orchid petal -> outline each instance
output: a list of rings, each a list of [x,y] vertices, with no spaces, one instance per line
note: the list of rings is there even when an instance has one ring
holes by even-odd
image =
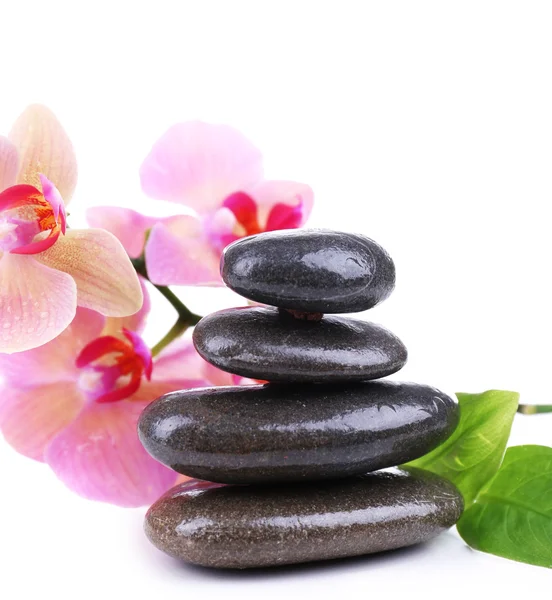
[[[118,338],[110,336],[103,336],[93,340],[83,348],[75,360],[76,367],[80,369],[85,367],[107,354],[112,353],[125,353],[128,349],[128,344],[124,341]]]
[[[91,227],[104,229],[115,235],[122,244],[128,254],[132,258],[138,258],[142,253],[144,248],[147,231],[152,228],[159,219],[152,217],[148,217],[130,209],[110,206],[99,206],[88,209],[87,214],[87,220]]]
[[[211,385],[218,386],[237,385],[238,383],[236,379],[236,376],[221,370],[211,364],[206,362],[204,369],[204,376],[207,378]]]
[[[7,442],[20,453],[35,460],[43,461],[44,450],[52,439],[75,419],[84,403],[84,399],[74,382],[59,382],[35,387],[5,387],[0,398],[0,428]]]
[[[118,402],[128,398],[137,392],[140,388],[142,376],[140,372],[133,372],[131,375],[130,380],[124,385],[103,393],[96,398],[96,403],[109,403]]]
[[[171,344],[156,358],[154,366],[154,376],[155,380],[199,379],[204,381],[206,386],[217,385],[233,385],[232,375],[224,372],[210,364],[201,357],[196,350],[191,340],[187,339],[181,339]]]
[[[243,230],[244,235],[251,235],[259,233],[262,231],[259,225],[258,216],[258,208],[256,202],[247,194],[241,191],[230,195],[224,200],[223,207],[229,209],[234,215],[238,224]]]
[[[186,379],[204,379],[203,374],[204,366],[206,362],[196,351],[191,339],[182,338],[173,342],[166,348],[155,358],[154,375],[155,380]]]
[[[7,386],[14,386],[19,387],[23,381],[26,386],[34,386],[45,385],[62,381],[74,381],[78,376],[78,371],[75,363],[75,359],[83,348],[92,340],[100,336],[106,319],[94,311],[78,307],[75,317],[69,326],[56,338],[44,345],[27,351],[9,355],[0,353],[0,373],[3,377]]]
[[[26,255],[32,255],[41,253],[52,247],[57,241],[61,233],[58,231],[41,240],[20,246],[9,251],[13,254]]]
[[[191,121],[175,125],[165,132],[155,144],[139,170],[143,191],[153,198],[180,203],[192,207],[198,212],[209,212],[218,207],[226,196],[233,192],[255,184],[262,179],[263,174],[261,153],[249,140],[238,131],[226,125],[215,125],[197,121]]]
[[[38,221],[38,211],[42,211],[49,205],[54,215],[61,216],[61,231],[65,231],[65,211],[61,199],[56,197],[57,190],[50,183],[46,178],[44,178],[45,184],[49,193],[49,199],[45,198],[42,192],[33,186],[26,184],[20,184],[9,187],[0,193],[0,211],[30,207],[36,210],[35,221],[27,221],[23,218],[24,227],[28,227],[30,231],[40,232]],[[25,243],[9,250],[14,254],[36,254],[42,252],[55,244],[60,234],[59,228],[57,231],[52,230],[49,236],[36,242]],[[35,237],[34,234],[31,239]]]
[[[215,286],[222,285],[219,270],[219,256],[205,235],[200,221],[194,217],[183,215],[169,219],[154,226],[150,234],[146,248],[146,264],[149,277],[151,282],[158,285],[206,285]]]
[[[150,504],[171,486],[176,478],[176,474],[150,457],[139,441],[136,429],[139,416],[144,407],[145,403],[125,401],[103,404],[91,402],[71,424],[54,439],[46,450],[45,459],[56,474],[71,490],[87,498],[129,507],[136,507]]]
[[[266,225],[261,229],[268,231],[287,228],[295,228],[305,223],[311,213],[314,200],[313,190],[306,184],[290,181],[266,180],[249,189],[248,193],[255,201],[259,208],[259,222]],[[298,209],[294,212],[290,211],[287,215],[280,205],[284,205]],[[272,216],[271,214],[276,206],[280,207]]]
[[[18,184],[5,189],[0,194],[0,211],[27,206],[40,206],[41,202],[43,202],[43,194],[34,186],[26,184]]]
[[[142,338],[134,332],[128,330],[124,327],[123,332],[124,335],[131,343],[135,353],[140,359],[144,368],[144,374],[147,380],[151,379],[153,364],[151,351]]]
[[[179,474],[178,475],[174,484],[174,486],[186,483],[193,480],[193,478],[183,475]]]
[[[141,334],[145,328],[148,315],[151,309],[151,302],[148,290],[146,286],[146,281],[139,275],[139,280],[143,296],[143,303],[141,309],[134,314],[126,317],[109,317],[106,321],[104,335],[122,336],[122,332],[125,328],[136,333]]]
[[[273,231],[277,230],[299,228],[304,223],[304,214],[301,205],[296,206],[292,206],[285,204],[275,204],[269,214],[264,231]]]
[[[40,184],[38,173],[42,173],[53,182],[60,192],[65,204],[69,203],[77,183],[77,166],[75,154],[71,143],[65,131],[51,110],[41,105],[31,105],[23,112],[15,122],[9,135],[9,139],[16,147],[19,153],[20,165],[18,183],[27,183],[39,188]]]
[[[237,221],[235,213],[225,205],[226,201],[213,213],[204,217],[203,220],[204,226],[210,235],[213,235],[217,238],[228,235],[231,235],[235,228]],[[235,195],[233,194],[226,199],[233,197]]]
[[[236,233],[237,225],[236,215],[226,206],[223,206],[211,214],[203,217],[203,224],[205,235],[213,249],[220,255],[224,248],[239,237]]]
[[[40,346],[50,341],[62,332],[71,322],[75,315],[77,300],[77,292],[75,282],[71,276],[42,264],[33,257],[5,253],[0,260],[0,352],[8,353],[19,352]]]
[[[19,167],[19,159],[17,149],[6,137],[0,135],[0,192],[9,187],[15,184]]]
[[[194,379],[176,378],[174,379],[160,381],[156,380],[151,382],[143,381],[138,391],[134,394],[130,400],[134,402],[141,402],[150,403],[163,395],[171,392],[180,390],[205,387],[211,385],[203,379]]]
[[[52,208],[55,220],[60,222],[61,228],[61,233],[66,234],[66,216],[65,207],[60,192],[50,180],[42,174],[39,174],[39,179],[41,183],[42,191],[45,198]]]
[[[65,236],[60,237],[55,245],[35,257],[42,263],[69,274],[76,282],[78,295],[77,299],[79,306],[92,309],[107,316],[122,317],[136,313],[141,308],[143,300],[141,287],[137,275],[120,242],[109,232],[97,228],[87,230],[68,230]]]

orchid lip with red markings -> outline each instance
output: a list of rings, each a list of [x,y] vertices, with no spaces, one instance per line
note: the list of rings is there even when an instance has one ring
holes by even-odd
[[[45,176],[40,175],[43,190],[42,192],[32,185],[20,184],[9,187],[0,194],[0,251],[8,252],[14,254],[38,254],[53,246],[61,234],[66,234],[66,215],[64,205],[58,190]]]
[[[283,229],[292,229],[300,227],[304,219],[305,205],[300,195],[296,199],[298,204],[288,204],[281,202],[272,205],[266,219],[264,226],[260,224],[260,206],[249,194],[239,191],[228,196],[222,204],[223,208],[230,210],[236,221],[234,228],[235,232],[221,237],[221,250],[230,243],[245,236],[255,235],[267,231],[273,231]]]
[[[13,125],[8,136],[0,136],[0,354],[15,354],[38,348],[59,336],[74,319],[77,307],[85,307],[110,317],[125,317],[138,311],[142,303],[142,292],[137,275],[124,249],[114,236],[101,229],[67,229],[65,208],[75,189],[78,169],[71,141],[53,113],[42,105],[32,105],[25,110]]]
[[[91,399],[99,403],[108,403],[123,400],[133,395],[139,388],[143,377],[151,381],[153,365],[151,352],[139,335],[126,329],[122,330],[128,341],[110,335],[97,338],[91,342],[81,351],[76,360],[76,367],[83,370],[80,385]]]

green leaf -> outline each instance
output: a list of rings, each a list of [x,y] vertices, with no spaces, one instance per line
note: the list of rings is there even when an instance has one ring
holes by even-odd
[[[534,445],[512,447],[507,450],[503,464],[495,476],[480,493],[475,502],[463,515],[457,525],[460,535],[473,548],[503,557],[544,567],[552,568],[552,448]]]
[[[460,422],[452,436],[432,452],[406,465],[421,468],[443,476],[456,485],[463,495],[467,507],[471,504],[479,491],[498,470],[506,447],[519,399],[518,393],[508,391],[492,390],[477,394],[458,393],[460,412]]]

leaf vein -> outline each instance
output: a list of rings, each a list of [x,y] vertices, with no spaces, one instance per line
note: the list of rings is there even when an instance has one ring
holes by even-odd
[[[530,506],[517,499],[509,497],[499,497],[486,491],[477,501],[477,503],[486,504],[500,504],[521,509],[528,512],[536,514],[552,522],[552,515],[549,514],[535,507]]]

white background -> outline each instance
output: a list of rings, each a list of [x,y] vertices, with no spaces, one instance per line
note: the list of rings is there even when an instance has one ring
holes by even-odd
[[[157,215],[161,205],[142,196],[137,171],[151,144],[172,123],[192,118],[232,124],[247,134],[264,151],[268,177],[303,180],[314,187],[317,204],[310,224],[362,232],[382,243],[396,259],[398,278],[396,293],[368,316],[395,331],[409,347],[410,358],[400,377],[463,392],[497,388],[520,390],[524,402],[552,402],[549,380],[552,325],[550,205],[552,194],[552,6],[547,2],[475,2],[261,1],[37,2],[0,0],[0,132],[6,133],[19,112],[30,102],[44,102],[55,111],[75,143],[80,165],[79,189],[71,206],[71,225],[83,223],[84,208],[94,204],[119,204]],[[182,566],[150,547],[141,532],[142,511],[123,510],[72,497],[45,467],[18,456],[0,440],[0,598],[7,600],[49,596],[59,598],[178,598],[219,593],[235,598],[302,596],[309,592],[335,597],[348,593],[355,598],[400,594],[430,598],[463,594],[482,598],[483,589],[503,598],[533,592],[551,579],[550,572],[469,551],[453,531],[423,547],[394,554],[311,567],[245,574],[224,574]],[[512,442],[552,444],[552,417],[518,417]],[[225,291],[182,290],[182,297],[200,313],[232,304],[237,300]],[[172,321],[167,311],[152,321],[147,338],[153,342]]]

